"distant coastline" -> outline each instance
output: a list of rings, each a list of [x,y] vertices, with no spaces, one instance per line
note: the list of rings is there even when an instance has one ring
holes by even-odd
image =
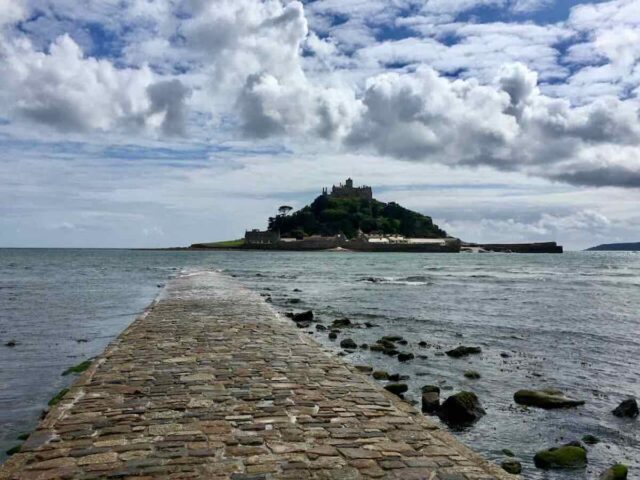
[[[619,243],[603,244],[586,249],[586,251],[640,251],[640,242],[632,242],[630,243]]]

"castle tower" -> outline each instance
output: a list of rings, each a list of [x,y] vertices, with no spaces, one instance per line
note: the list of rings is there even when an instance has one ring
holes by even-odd
[[[353,187],[353,180],[350,178],[349,177],[346,181],[346,186],[348,189],[352,189]]]

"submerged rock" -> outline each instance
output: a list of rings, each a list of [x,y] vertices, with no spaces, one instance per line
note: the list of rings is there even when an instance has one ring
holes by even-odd
[[[433,413],[437,411],[440,406],[440,388],[437,386],[431,385],[427,385],[422,387],[422,413]]]
[[[386,380],[389,378],[389,374],[385,371],[374,371],[372,374],[373,378],[377,380]]]
[[[637,402],[635,398],[630,398],[620,403],[612,412],[615,416],[620,417],[635,418],[640,414]]]
[[[400,395],[408,391],[408,387],[406,384],[400,383],[389,383],[391,384],[387,384],[384,388],[388,391],[394,394],[399,395]]]
[[[594,445],[600,442],[599,438],[593,435],[587,434],[582,437],[582,440],[585,444],[590,445]]]
[[[299,328],[309,328],[311,324],[311,321],[297,321],[295,325]]]
[[[388,335],[390,336],[385,336],[381,337],[378,341],[380,343],[390,342],[393,343],[402,341],[405,339],[401,336],[395,335]]]
[[[445,352],[449,356],[455,358],[461,358],[473,354],[478,354],[482,351],[480,347],[460,346],[456,348]]]
[[[587,462],[587,453],[585,448],[573,445],[564,445],[564,446],[552,448],[538,452],[534,457],[534,463],[537,468],[546,469],[577,469],[586,468]]]
[[[348,349],[353,350],[357,349],[357,345],[355,341],[349,338],[348,338],[346,339],[345,339],[340,342],[340,346],[345,349]]]
[[[550,409],[569,408],[584,405],[585,401],[568,398],[561,391],[557,390],[543,389],[545,390],[528,390],[525,389],[517,391],[514,395],[514,401],[521,405],[536,407],[546,409]]]
[[[464,377],[468,379],[480,379],[481,377],[480,373],[476,371],[470,370],[464,372]]]
[[[371,373],[373,370],[371,366],[363,365],[355,365],[355,368],[359,371],[365,373]]]
[[[413,353],[399,353],[397,359],[401,362],[405,362],[414,359],[415,357]]]
[[[343,318],[341,319],[337,319],[332,322],[332,326],[336,328],[344,328],[353,326],[353,323],[347,318]]]
[[[520,462],[516,460],[510,459],[506,460],[504,460],[501,464],[502,469],[511,474],[512,474],[516,475],[521,473],[522,471],[522,466]]]
[[[447,398],[443,403],[438,411],[438,416],[446,423],[451,426],[464,426],[472,424],[479,420],[486,412],[482,407],[476,394],[468,391],[462,391]]]
[[[599,480],[626,480],[628,473],[628,466],[621,464],[616,464],[611,467],[604,472],[600,475]]]

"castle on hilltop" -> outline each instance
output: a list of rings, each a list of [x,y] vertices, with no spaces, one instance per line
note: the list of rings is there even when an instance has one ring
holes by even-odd
[[[355,198],[368,200],[372,200],[372,188],[369,186],[354,187],[352,178],[348,178],[343,186],[342,182],[338,187],[333,184],[330,195],[327,188],[323,188],[322,195],[327,195],[336,198]]]

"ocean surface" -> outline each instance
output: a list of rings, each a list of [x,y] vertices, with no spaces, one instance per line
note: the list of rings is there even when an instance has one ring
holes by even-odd
[[[640,253],[567,253],[562,255],[353,253],[337,252],[294,253],[280,252],[187,252],[96,250],[0,249],[0,448],[2,452],[19,443],[16,437],[35,428],[42,410],[53,395],[74,380],[60,374],[67,368],[99,353],[160,293],[164,284],[182,271],[210,268],[226,272],[250,288],[271,297],[274,307],[281,312],[312,309],[324,324],[345,316],[358,323],[369,322],[377,326],[343,331],[337,342],[330,341],[324,331],[309,334],[338,354],[341,337],[370,344],[383,335],[399,334],[411,342],[401,349],[423,356],[406,363],[365,349],[346,356],[345,360],[410,376],[408,401],[418,401],[421,385],[439,384],[445,396],[463,389],[476,392],[488,414],[476,424],[455,434],[470,446],[496,462],[504,458],[501,450],[508,447],[524,464],[526,479],[590,479],[615,462],[630,465],[632,479],[640,472],[640,420],[620,420],[610,411],[628,396],[640,396]],[[585,434],[596,435],[602,442],[589,448],[589,467],[586,471],[550,473],[533,468],[532,457],[537,450],[581,438]],[[586,400],[586,406],[571,410],[549,411],[517,407],[511,398],[518,388],[560,388],[571,396]],[[459,345],[481,346],[483,354],[453,360],[442,353]],[[468,381],[462,374],[467,370],[477,370],[482,378]],[[419,348],[418,341],[428,342],[428,348]],[[13,339],[15,348],[4,345]]]

